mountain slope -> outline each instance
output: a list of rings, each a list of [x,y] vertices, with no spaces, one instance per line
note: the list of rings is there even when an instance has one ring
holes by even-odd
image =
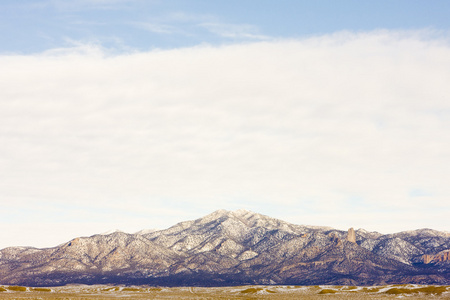
[[[386,235],[361,229],[346,232],[327,227],[317,227],[296,225],[245,210],[231,211],[219,210],[197,220],[182,222],[164,230],[154,231],[144,231],[134,234],[120,232],[77,238],[53,248],[41,249],[18,247],[7,248],[0,251],[0,284],[47,285],[58,285],[70,283],[109,283],[175,285],[227,285],[250,284],[365,284],[412,283],[450,284],[449,265],[450,234],[442,232],[425,229]]]

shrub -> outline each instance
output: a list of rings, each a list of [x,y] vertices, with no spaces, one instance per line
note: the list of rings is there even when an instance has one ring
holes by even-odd
[[[0,287],[0,292],[4,292],[8,290],[3,287]]]
[[[392,294],[396,295],[401,294],[409,294],[416,293],[413,290],[404,288],[392,288],[384,292],[387,294]]]
[[[254,293],[255,293],[262,290],[262,288],[248,288],[240,292],[243,293],[247,294]]]
[[[123,291],[127,291],[138,292],[142,290],[138,288],[137,288],[126,287],[121,290]]]
[[[445,286],[428,286],[426,287],[419,288],[413,289],[416,291],[421,293],[430,294],[442,294],[442,293],[447,291],[447,287]]]
[[[380,291],[380,288],[378,287],[374,287],[370,288],[364,287],[361,291],[361,292],[370,293],[376,293]]]
[[[50,292],[53,291],[49,288],[32,288],[33,291],[42,292]]]
[[[337,292],[336,290],[328,289],[324,289],[322,290],[317,294],[333,294]]]
[[[411,289],[405,288],[392,288],[386,291],[385,293],[390,294],[412,294],[416,293],[433,294],[442,294],[442,293],[447,291],[447,287],[445,286],[426,286],[428,287],[414,288],[409,288]]]
[[[12,291],[27,291],[27,288],[22,286],[10,286],[6,288],[9,290]]]

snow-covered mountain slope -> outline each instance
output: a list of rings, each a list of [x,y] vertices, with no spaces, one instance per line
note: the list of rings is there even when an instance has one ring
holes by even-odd
[[[450,247],[450,237],[448,233],[425,229],[386,235],[375,232],[368,232],[363,229],[342,231],[327,227],[297,225],[245,210],[230,211],[220,210],[196,220],[181,222],[167,229],[129,234],[118,231],[86,237],[77,238],[56,247],[44,249],[17,247],[7,248],[0,251],[0,284],[57,285],[72,283],[122,283],[170,285],[222,285],[245,284],[360,284],[417,283],[450,284],[450,265],[448,251]]]

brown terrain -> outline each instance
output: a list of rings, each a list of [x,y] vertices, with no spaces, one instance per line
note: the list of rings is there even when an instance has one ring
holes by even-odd
[[[98,285],[90,286],[78,285],[72,286],[45,288],[37,288],[18,286],[6,286],[0,287],[0,299],[117,299],[121,298],[136,299],[265,299],[269,300],[276,299],[287,300],[296,299],[389,299],[407,297],[407,299],[450,299],[450,286],[395,285],[362,287],[352,286],[252,286],[218,287],[205,288],[201,287],[174,287],[122,286]]]

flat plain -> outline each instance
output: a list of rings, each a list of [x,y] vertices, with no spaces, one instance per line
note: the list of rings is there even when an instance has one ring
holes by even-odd
[[[394,285],[363,287],[349,286],[244,286],[222,287],[160,287],[138,286],[84,285],[68,285],[70,286],[51,287],[0,286],[0,299],[282,299],[379,299],[393,299],[397,298],[416,299],[450,299],[450,286],[412,285]]]

